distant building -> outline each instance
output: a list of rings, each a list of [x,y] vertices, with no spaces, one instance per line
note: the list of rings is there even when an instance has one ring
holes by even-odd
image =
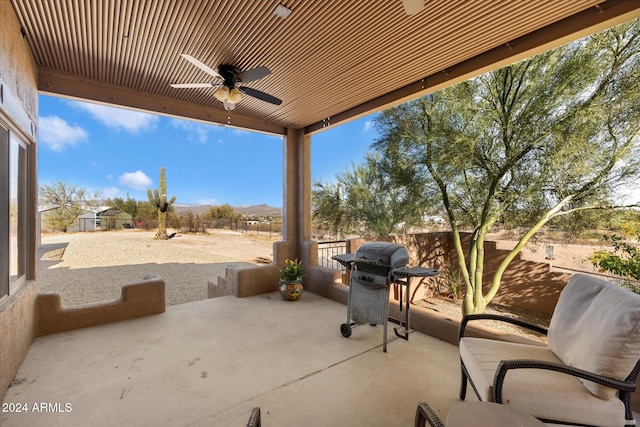
[[[99,214],[98,222],[100,230],[109,230],[127,228],[133,228],[133,220],[132,215],[126,212],[120,210],[112,209],[104,211]]]
[[[82,208],[82,213],[77,216],[72,224],[67,228],[66,232],[91,231],[96,231],[96,213],[86,208]],[[55,217],[60,208],[59,206],[38,206],[38,212],[39,222],[41,231],[45,231],[52,232],[61,230],[53,230],[49,225],[49,221],[51,217]]]

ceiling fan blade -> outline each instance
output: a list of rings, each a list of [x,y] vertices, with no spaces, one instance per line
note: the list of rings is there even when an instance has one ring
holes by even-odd
[[[183,84],[170,84],[171,87],[178,88],[205,88],[212,87],[214,86],[210,83],[187,83]]]
[[[252,88],[246,87],[238,87],[241,91],[248,95],[259,99],[279,106],[283,101],[273,96],[261,91]]]
[[[261,66],[243,72],[238,75],[239,82],[246,83],[251,82],[262,78],[270,74],[270,70],[267,67]]]
[[[420,11],[424,6],[424,0],[402,0],[403,5],[405,12],[407,15],[411,15],[416,13]]]
[[[199,68],[205,72],[213,76],[218,78],[222,78],[219,73],[214,70],[205,64],[193,57],[187,54],[182,53],[181,56],[185,59],[191,62],[191,63]]]

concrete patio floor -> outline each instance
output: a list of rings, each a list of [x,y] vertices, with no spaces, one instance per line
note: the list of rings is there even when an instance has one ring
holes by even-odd
[[[240,299],[229,296],[167,307],[164,314],[41,337],[34,342],[3,402],[27,412],[0,412],[0,424],[4,427],[21,426],[242,426],[253,406],[261,407],[263,426],[412,426],[417,402],[426,400],[443,420],[451,408],[458,403],[459,365],[457,347],[418,332],[412,332],[408,341],[396,339],[390,323],[388,353],[382,353],[382,326],[359,325],[348,340],[341,336],[338,326],[346,320],[346,306],[307,292],[296,302],[285,302],[275,293]]]

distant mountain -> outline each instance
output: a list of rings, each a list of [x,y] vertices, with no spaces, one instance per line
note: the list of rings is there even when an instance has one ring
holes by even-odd
[[[259,205],[249,206],[239,205],[232,208],[245,216],[268,216],[281,217],[283,213],[283,209],[269,206],[270,205],[263,204]]]
[[[271,206],[264,204],[256,205],[251,206],[247,205],[238,205],[232,207],[234,210],[246,217],[257,216],[267,216],[282,217],[282,208],[271,207]],[[190,211],[196,214],[206,213],[212,206],[208,205],[182,204],[175,203],[174,206],[176,213],[180,213]]]

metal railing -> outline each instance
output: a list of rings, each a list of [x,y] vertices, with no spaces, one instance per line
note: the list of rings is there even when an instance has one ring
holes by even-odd
[[[337,262],[331,258],[332,256],[346,253],[346,240],[337,240],[339,241],[334,241],[318,242],[318,264],[322,266],[338,270],[344,270],[344,268]]]

